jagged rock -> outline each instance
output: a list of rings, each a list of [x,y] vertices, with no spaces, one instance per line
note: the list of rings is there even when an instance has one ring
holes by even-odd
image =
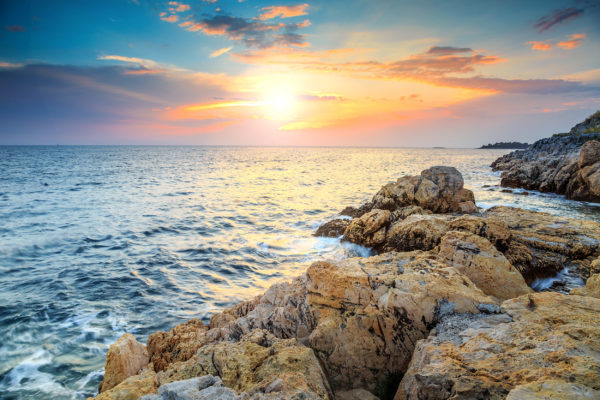
[[[597,298],[600,298],[600,274],[594,274],[587,279],[585,287],[575,288],[571,290],[570,294],[573,295],[589,296]]]
[[[298,343],[296,339],[280,339],[263,330],[253,330],[235,342],[223,341],[206,344],[189,360],[170,364],[166,370],[157,374],[161,386],[169,383],[206,375],[218,376],[227,387],[250,396],[259,393],[277,392],[281,398],[291,398],[295,396],[306,396],[303,398],[327,399],[331,398],[331,391],[319,362],[312,349]]]
[[[344,232],[350,223],[350,220],[346,219],[335,219],[320,226],[315,233],[315,236],[328,237],[338,237],[344,234]]]
[[[557,134],[550,138],[539,140],[527,149],[513,152],[503,156],[494,161],[491,166],[495,170],[502,171],[501,180],[501,185],[508,187],[519,187],[547,192],[555,192],[576,200],[600,201],[600,141],[600,112],[597,112],[581,124],[576,125],[569,134]]]
[[[480,291],[469,279],[453,268],[446,267],[429,255],[418,252],[408,253],[389,253],[364,259],[357,258],[335,263],[315,263],[307,271],[309,292],[307,300],[318,322],[308,339],[308,344],[320,358],[334,390],[340,391],[355,388],[362,388],[384,398],[395,391],[398,380],[410,360],[414,343],[425,336],[441,315],[454,312],[479,312],[478,307],[483,304],[493,304],[493,300]]]
[[[432,335],[418,343],[409,367],[398,389],[395,399],[427,399],[432,400],[451,399],[504,398],[513,390],[519,390],[520,385],[545,382],[549,380],[561,380],[589,391],[600,390],[600,331],[597,327],[597,319],[600,312],[600,299],[554,293],[535,293],[505,301],[501,306],[505,315],[493,316],[472,322],[456,335],[458,340],[447,340]]]
[[[600,242],[600,224],[590,221],[584,221],[558,217],[545,213],[524,210],[516,208],[501,206],[497,206],[486,211],[483,216],[486,221],[490,218],[502,221],[507,225],[511,235],[505,250],[501,249],[511,264],[519,270],[528,283],[536,277],[543,276],[553,276],[563,269],[565,265],[574,260],[580,260],[583,269],[587,268],[590,262],[589,257],[597,256]]]
[[[129,377],[137,374],[147,366],[149,358],[145,346],[137,341],[134,336],[129,333],[125,333],[114,343],[109,348],[106,361],[104,378],[99,387],[100,393],[111,389]]]
[[[200,319],[193,319],[176,326],[168,332],[158,332],[149,336],[147,346],[151,361],[156,372],[163,370],[172,362],[181,361],[185,361],[194,355],[198,349],[207,342],[206,333],[207,329]]]
[[[146,368],[135,375],[131,376],[112,388],[104,391],[94,398],[97,400],[136,400],[142,396],[155,393],[157,392],[158,384],[154,370],[150,368]]]
[[[439,246],[438,255],[441,261],[456,268],[462,273],[467,276],[486,294],[501,300],[508,299],[532,292],[521,275],[508,261],[504,255],[500,252],[485,238],[466,232],[450,231],[444,235]]]

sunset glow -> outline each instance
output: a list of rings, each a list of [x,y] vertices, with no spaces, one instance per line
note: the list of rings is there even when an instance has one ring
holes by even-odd
[[[426,146],[433,142],[447,146],[468,146],[496,140],[532,140],[549,131],[565,129],[600,106],[599,8],[592,4],[569,7],[561,2],[530,2],[524,9],[519,2],[506,2],[494,11],[488,5],[462,1],[450,6],[427,0],[414,7],[400,2],[349,2],[288,3],[203,1],[193,2],[158,2],[155,7],[143,2],[132,1],[110,10],[97,10],[91,5],[76,4],[70,12],[88,17],[89,32],[73,25],[66,11],[41,1],[27,9],[19,2],[7,2],[0,18],[4,27],[0,57],[0,80],[6,88],[2,95],[18,97],[1,111],[6,128],[1,135],[5,143],[130,143],[336,145]],[[58,26],[76,30],[82,41],[58,37]],[[100,29],[107,33],[98,37],[91,32]],[[293,131],[295,135],[277,135],[283,131]]]

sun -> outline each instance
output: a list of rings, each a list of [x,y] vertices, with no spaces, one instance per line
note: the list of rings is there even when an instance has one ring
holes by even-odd
[[[290,88],[280,87],[269,91],[265,95],[265,108],[268,118],[275,120],[288,120],[293,118],[297,111],[298,105],[298,97]]]

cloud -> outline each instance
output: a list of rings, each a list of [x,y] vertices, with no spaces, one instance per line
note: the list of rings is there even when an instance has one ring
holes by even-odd
[[[569,40],[558,42],[557,45],[558,46],[563,49],[570,50],[580,46],[585,38],[586,38],[586,34],[572,34],[569,39]]]
[[[178,12],[183,12],[188,11],[191,9],[190,5],[181,3],[179,3],[176,1],[169,1],[168,4],[170,6],[169,10],[173,13]]]
[[[572,7],[570,7],[565,9],[555,10],[552,14],[542,17],[535,23],[533,27],[540,33],[541,33],[553,27],[554,26],[579,17],[583,14],[584,10],[583,9],[579,9]]]
[[[0,61],[0,68],[6,68],[4,69],[14,68],[18,68],[23,66],[24,65],[20,63],[16,63],[4,62]]]
[[[460,48],[448,46],[434,46],[429,49],[426,53],[428,54],[447,55],[473,52],[474,51],[470,48]]]
[[[129,72],[137,70],[127,65],[98,67],[88,67],[36,64],[0,69],[0,118],[3,122],[3,128],[0,132],[0,143],[102,143],[110,139],[113,143],[128,143],[134,136],[138,142],[151,139],[152,135],[182,135],[205,134],[221,130],[229,124],[223,119],[206,119],[202,121],[174,121],[164,118],[170,107],[211,101],[214,97],[231,97],[231,92],[225,86],[231,79],[223,75],[169,71],[165,73],[133,75]],[[162,112],[151,111],[154,109],[166,110]]]
[[[526,44],[531,45],[531,49],[534,50],[546,51],[552,49],[552,45],[549,43],[541,41],[529,41],[524,44]]]
[[[5,30],[15,33],[21,32],[25,32],[26,30],[26,28],[20,25],[14,24],[16,25],[5,26]]]
[[[134,57],[129,57],[117,55],[104,55],[97,58],[99,60],[110,60],[123,62],[137,65],[146,69],[152,69],[157,68],[158,64],[152,60]]]
[[[210,53],[209,57],[211,58],[215,58],[220,56],[230,51],[233,47],[234,46],[229,46],[231,47],[227,47],[216,50],[211,53]]]
[[[164,12],[160,14],[160,19],[164,21],[172,23],[176,23],[178,20],[178,16],[176,15],[168,15]]]
[[[283,18],[287,18],[305,15],[307,15],[307,9],[310,5],[305,3],[305,4],[296,5],[292,6],[271,6],[262,8],[261,11],[263,11],[258,17],[259,20],[266,20],[276,18],[278,17]]]
[[[179,26],[189,31],[198,32],[202,32],[208,35],[217,36],[223,36],[231,40],[243,43],[247,47],[264,49],[279,46],[287,47],[291,46],[302,47],[309,46],[305,35],[297,33],[297,30],[311,24],[308,20],[300,24],[271,23],[223,14],[218,14],[213,16],[207,17],[197,20],[190,20],[180,23]]]

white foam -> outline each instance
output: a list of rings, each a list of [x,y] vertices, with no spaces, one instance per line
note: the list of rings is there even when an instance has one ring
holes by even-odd
[[[3,390],[12,391],[36,391],[50,394],[54,396],[63,396],[74,399],[76,398],[76,393],[66,388],[54,380],[51,374],[39,371],[39,368],[52,363],[52,355],[47,351],[43,349],[38,349],[32,354],[12,369],[4,378],[1,383]]]

